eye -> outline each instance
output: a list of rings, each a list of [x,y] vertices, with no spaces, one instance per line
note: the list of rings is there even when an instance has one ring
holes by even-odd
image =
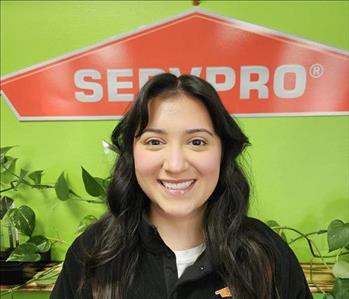
[[[156,139],[148,139],[150,140],[146,140],[144,144],[146,145],[153,146],[157,146],[162,144],[162,142],[160,140]]]
[[[195,146],[203,146],[207,144],[208,143],[201,139],[194,139],[190,141],[191,144]]]

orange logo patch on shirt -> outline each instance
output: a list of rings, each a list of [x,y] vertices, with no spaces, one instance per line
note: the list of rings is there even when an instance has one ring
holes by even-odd
[[[223,298],[230,297],[232,297],[231,293],[228,287],[224,287],[226,288],[223,288],[219,290],[215,291],[216,296],[217,295],[219,295]]]

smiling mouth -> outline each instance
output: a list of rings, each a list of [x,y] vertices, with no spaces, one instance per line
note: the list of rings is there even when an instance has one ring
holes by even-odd
[[[195,182],[195,180],[193,179],[191,180],[177,182],[161,180],[159,180],[159,181],[163,187],[164,186],[167,190],[175,192],[176,191],[187,191]]]

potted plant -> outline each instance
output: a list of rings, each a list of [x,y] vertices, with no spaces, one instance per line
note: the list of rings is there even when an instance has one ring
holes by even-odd
[[[16,193],[20,191],[23,186],[38,189],[43,189],[52,188],[52,185],[42,184],[41,180],[43,174],[43,170],[28,171],[22,168],[17,172],[16,167],[17,159],[7,154],[14,147],[3,147],[0,151],[1,182],[0,197],[1,244],[0,245],[0,270],[7,275],[1,275],[3,284],[22,283],[31,278],[35,271],[40,269],[44,263],[50,262],[50,252],[52,244],[52,240],[43,235],[37,235],[33,234],[36,223],[36,215],[34,210],[28,205],[16,206]]]
[[[2,284],[19,284],[11,289],[18,289],[18,286],[35,281],[42,283],[53,283],[59,272],[60,266],[54,265],[48,269],[40,272],[50,260],[50,253],[52,246],[58,242],[65,243],[68,247],[68,242],[47,236],[34,234],[36,221],[36,217],[35,208],[28,205],[22,205],[18,206],[17,199],[17,195],[26,196],[25,188],[30,188],[35,189],[39,192],[45,189],[53,189],[58,200],[65,201],[72,199],[90,203],[105,204],[106,187],[109,180],[91,176],[89,172],[82,167],[82,178],[86,192],[93,198],[84,198],[80,196],[69,187],[63,171],[54,184],[42,183],[43,170],[28,171],[22,168],[17,170],[16,163],[18,159],[7,154],[14,146],[0,147],[0,169],[1,173],[0,190],[0,210],[1,232],[0,255],[0,274]],[[80,233],[93,222],[98,219],[92,215],[87,215],[80,222],[76,231]],[[108,147],[108,143],[103,144]]]

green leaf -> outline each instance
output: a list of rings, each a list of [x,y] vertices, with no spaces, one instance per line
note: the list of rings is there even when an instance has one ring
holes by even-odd
[[[28,206],[24,205],[20,207],[15,209],[11,209],[9,215],[9,219],[14,226],[20,231],[26,235],[31,236],[35,226],[35,215],[34,211]]]
[[[15,170],[15,164],[17,160],[18,159],[8,156],[6,156],[3,162],[2,164],[1,162],[1,174],[6,173],[8,171],[14,172]]]
[[[338,220],[333,220],[329,225],[328,229],[327,238],[329,248],[329,252],[330,252],[343,247],[349,244],[349,223],[344,223],[343,221],[336,219]]]
[[[349,297],[349,279],[341,279],[339,278],[335,280],[335,284],[333,290],[333,294],[336,299],[348,299]]]
[[[104,140],[102,142],[103,149],[104,147],[104,151],[107,155],[110,151],[113,151],[115,153],[119,152],[118,151],[115,145],[112,144]]]
[[[15,172],[16,164],[17,159],[13,158],[8,156],[7,158],[6,156],[6,161],[3,161],[5,162],[1,164],[1,171],[0,169],[1,175],[1,183],[3,184],[7,184],[9,183],[15,178],[13,174],[11,174]]]
[[[87,215],[81,220],[78,226],[76,233],[80,233],[84,231],[93,223],[97,221],[97,218],[95,216],[91,215]]]
[[[0,159],[1,163],[3,163],[6,153],[12,148],[16,146],[9,146],[7,147],[1,147],[0,150]]]
[[[325,299],[336,299],[333,295],[329,294],[324,294],[326,295],[322,298]]]
[[[100,196],[97,197],[99,198],[105,201],[106,201],[106,199],[107,191],[106,191],[109,185],[109,182],[105,179],[97,177],[94,177],[94,178],[101,187],[103,189],[103,193],[102,191]]]
[[[105,193],[105,190],[107,186],[107,184],[106,179],[101,178],[97,177],[94,177],[94,178],[101,187],[102,187]]]
[[[63,201],[67,200],[69,197],[69,188],[67,183],[64,177],[64,172],[62,172],[57,181],[55,185],[55,190],[58,198]]]
[[[105,191],[98,181],[98,177],[97,179],[93,177],[82,167],[82,176],[85,188],[88,194],[89,194],[94,197],[103,196],[105,195]]]
[[[106,190],[110,184],[112,178],[111,177],[107,177],[109,178],[104,179],[104,186]]]
[[[22,183],[26,181],[24,179],[25,177],[28,173],[28,171],[24,169],[21,168],[20,171],[18,182],[16,186],[17,187]]]
[[[38,253],[38,249],[35,244],[29,243],[24,243],[15,248],[15,249],[10,255],[6,261],[15,261],[32,262],[39,261],[41,258],[40,254]]]
[[[13,203],[14,200],[11,198],[6,196],[2,196],[0,202],[0,220],[2,220],[5,215],[10,208]]]
[[[30,238],[27,242],[31,243],[37,246],[38,252],[43,253],[49,251],[51,247],[51,242],[45,237],[41,235],[31,236]]]
[[[274,220],[269,220],[265,223],[271,228],[278,227],[281,225],[279,223]]]
[[[28,175],[31,180],[36,184],[41,184],[41,179],[43,172],[43,170],[37,170],[32,172]]]
[[[344,278],[349,279],[349,263],[344,261],[337,261],[334,265],[332,270],[335,277],[340,278]]]
[[[19,179],[24,179],[24,178],[28,173],[28,171],[24,169],[21,168],[19,177],[21,178]]]

